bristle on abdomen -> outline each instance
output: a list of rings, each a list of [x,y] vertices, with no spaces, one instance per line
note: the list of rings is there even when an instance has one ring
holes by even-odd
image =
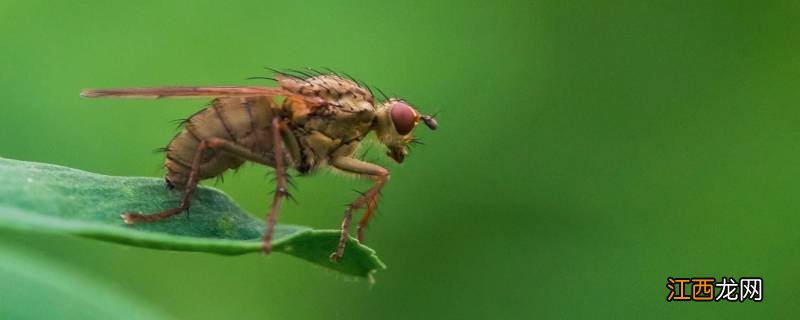
[[[232,97],[215,99],[209,107],[196,113],[183,122],[184,126],[181,131],[176,135],[165,149],[166,158],[164,164],[167,171],[165,178],[167,185],[174,189],[181,190],[186,189],[192,170],[192,165],[202,141],[206,139],[214,138],[226,140],[247,148],[271,160],[273,156],[270,129],[270,124],[272,117],[272,101],[267,97],[255,97],[247,98]],[[228,169],[235,169],[243,164],[246,160],[220,150],[214,149],[205,149],[199,157],[198,181],[219,176]]]

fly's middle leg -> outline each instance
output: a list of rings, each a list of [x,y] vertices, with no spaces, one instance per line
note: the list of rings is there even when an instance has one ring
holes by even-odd
[[[267,217],[267,227],[263,239],[263,249],[264,253],[269,254],[273,248],[271,242],[273,235],[274,227],[276,223],[281,204],[283,198],[289,196],[286,179],[286,167],[284,163],[283,151],[281,145],[281,127],[277,116],[272,118],[272,125],[273,151],[275,158],[276,189],[273,199],[273,203]]]

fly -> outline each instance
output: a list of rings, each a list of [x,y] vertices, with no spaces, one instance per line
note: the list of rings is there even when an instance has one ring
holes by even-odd
[[[433,116],[421,114],[406,101],[393,97],[377,105],[371,91],[352,79],[335,73],[322,73],[298,75],[276,71],[277,87],[231,86],[127,88],[119,89],[89,89],[82,91],[81,96],[89,98],[139,98],[208,97],[213,98],[211,105],[185,120],[181,132],[176,135],[165,149],[166,185],[183,193],[181,205],[161,212],[146,214],[126,212],[120,215],[127,224],[155,222],[188,210],[199,181],[219,176],[228,169],[235,169],[248,161],[275,168],[276,176],[276,191],[266,220],[267,224],[263,239],[263,252],[271,253],[273,232],[283,199],[290,196],[287,190],[287,169],[293,169],[302,174],[310,174],[322,167],[328,166],[346,172],[370,178],[373,182],[372,187],[358,197],[346,207],[341,227],[341,236],[337,247],[330,257],[336,263],[342,258],[348,237],[351,220],[355,210],[366,209],[357,229],[358,240],[363,243],[364,231],[375,211],[380,191],[389,180],[390,172],[379,165],[357,159],[355,154],[362,139],[374,130],[379,141],[388,148],[387,155],[398,163],[402,163],[413,140],[412,132],[420,121],[433,131],[439,126]]]

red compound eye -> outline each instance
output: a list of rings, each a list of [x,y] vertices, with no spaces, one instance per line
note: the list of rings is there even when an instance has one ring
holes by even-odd
[[[418,115],[414,109],[404,102],[399,101],[392,104],[390,114],[396,130],[399,134],[403,135],[407,134],[415,127],[417,120]]]

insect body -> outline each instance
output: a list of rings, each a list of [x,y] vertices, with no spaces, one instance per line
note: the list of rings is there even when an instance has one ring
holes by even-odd
[[[381,189],[389,181],[389,170],[375,164],[356,159],[354,155],[362,139],[371,131],[375,131],[380,142],[388,147],[387,155],[398,162],[402,162],[413,139],[411,133],[420,120],[433,130],[439,125],[432,116],[419,114],[412,106],[400,99],[390,99],[376,106],[375,99],[369,89],[348,78],[333,74],[321,74],[305,77],[281,73],[276,78],[281,88],[255,87],[174,87],[84,90],[81,95],[89,98],[112,97],[143,98],[184,97],[214,97],[210,106],[185,120],[183,130],[167,145],[165,165],[167,172],[165,179],[168,187],[182,191],[184,196],[179,207],[152,214],[124,213],[120,215],[126,223],[153,222],[175,215],[189,209],[198,181],[221,175],[225,170],[238,168],[247,160],[275,168],[277,188],[270,211],[267,216],[267,228],[264,235],[263,248],[266,253],[270,253],[272,235],[283,198],[289,195],[287,191],[286,170],[292,168],[303,174],[308,174],[323,166],[330,166],[339,170],[372,178],[374,185],[349,205],[345,210],[338,247],[331,256],[332,261],[341,260],[349,233],[349,227],[353,212],[365,207],[365,213],[358,226],[358,239],[363,242],[363,232],[377,205],[377,198]]]

